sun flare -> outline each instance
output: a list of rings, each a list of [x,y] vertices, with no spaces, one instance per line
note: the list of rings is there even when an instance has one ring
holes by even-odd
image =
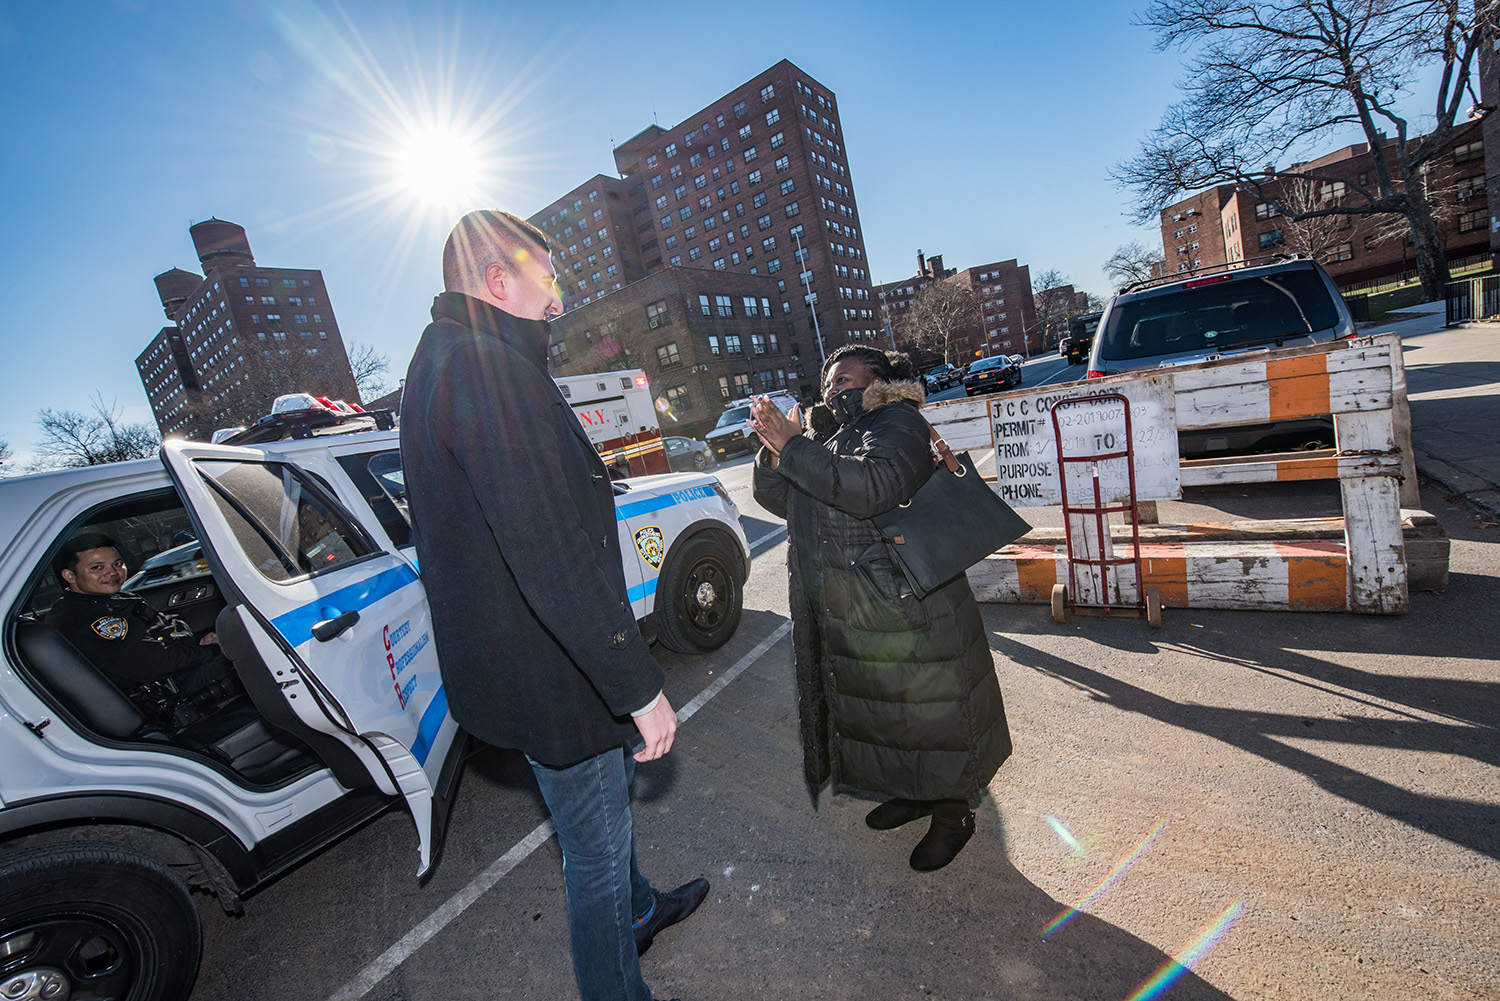
[[[414,131],[399,141],[392,156],[396,179],[403,193],[429,207],[440,208],[472,202],[481,187],[483,171],[482,156],[477,142],[455,130],[422,129]]]

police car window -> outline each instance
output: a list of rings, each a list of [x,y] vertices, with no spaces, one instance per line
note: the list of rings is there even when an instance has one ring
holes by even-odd
[[[311,480],[286,464],[199,460],[194,466],[212,487],[215,501],[243,551],[268,579],[281,581],[341,566],[375,552],[374,547]]]
[[[411,538],[408,505],[400,454],[398,450],[393,449],[375,453],[351,454],[338,457],[338,462],[369,504],[393,545],[399,548],[411,546]]]

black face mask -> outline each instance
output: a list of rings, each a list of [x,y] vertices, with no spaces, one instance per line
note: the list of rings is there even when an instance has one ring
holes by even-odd
[[[863,387],[847,389],[835,395],[827,404],[841,425],[851,422],[862,413],[862,401],[864,390]]]

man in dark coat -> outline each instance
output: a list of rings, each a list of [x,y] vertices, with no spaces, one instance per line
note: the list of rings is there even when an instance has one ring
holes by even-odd
[[[637,960],[659,930],[688,916],[707,894],[707,881],[696,880],[667,894],[654,891],[636,868],[628,797],[635,764],[667,754],[675,734],[676,716],[662,690],[664,674],[641,637],[627,596],[611,481],[575,416],[548,374],[548,318],[562,311],[545,236],[510,213],[479,210],[461,219],[448,238],[443,257],[444,283],[407,373],[401,416],[401,450],[415,543],[452,716],[475,737],[527,754],[555,823],[563,856],[575,974],[583,999],[650,1000]]]
[[[826,780],[839,789],[890,796],[866,820],[877,829],[893,828],[931,814],[932,826],[912,854],[911,867],[925,872],[948,864],[974,832],[973,803],[1013,749],[993,661],[975,600],[963,574],[919,600],[892,559],[874,518],[914,496],[935,468],[928,424],[919,411],[924,389],[878,350],[850,345],[830,355],[825,376],[827,403],[810,410],[806,432],[760,401],[752,406],[753,425],[764,444],[753,467],[756,502],[788,521],[790,598],[805,778],[814,797]]]

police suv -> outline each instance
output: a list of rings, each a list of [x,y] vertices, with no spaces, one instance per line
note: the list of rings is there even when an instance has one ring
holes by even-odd
[[[189,888],[211,892],[229,913],[240,913],[243,896],[383,810],[404,802],[416,823],[419,875],[427,872],[438,847],[468,739],[449,714],[425,596],[412,545],[396,430],[367,430],[242,447],[171,441],[160,458],[0,480],[0,607],[4,612],[0,707],[0,998],[186,998],[200,965],[201,931]],[[739,621],[750,556],[736,507],[713,475],[685,473],[643,477],[615,485],[618,528],[631,600],[646,637],[677,651],[711,651],[729,640]],[[200,634],[212,629],[239,682],[210,694],[173,691],[170,681],[122,689],[48,620],[62,590],[52,562],[67,540],[86,531],[110,535],[130,567],[132,589],[156,609],[179,617]]]

